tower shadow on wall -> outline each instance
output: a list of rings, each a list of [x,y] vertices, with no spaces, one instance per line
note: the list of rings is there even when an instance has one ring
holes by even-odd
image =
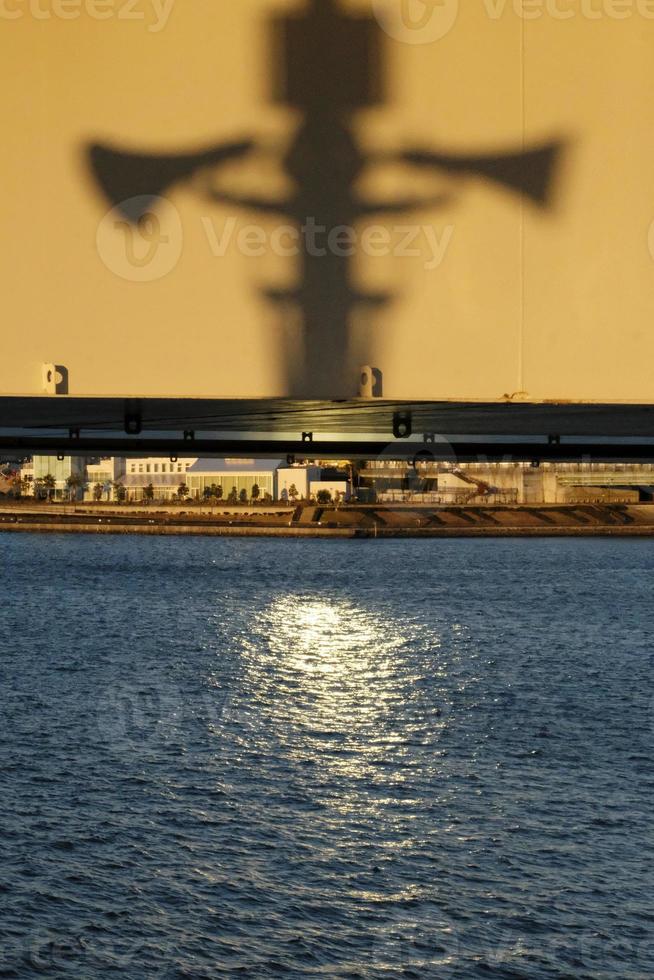
[[[290,146],[281,157],[281,164],[294,189],[287,199],[239,195],[215,188],[216,180],[207,183],[204,192],[214,202],[293,223],[301,234],[295,287],[286,291],[268,289],[265,296],[283,312],[290,308],[301,323],[301,340],[296,349],[286,350],[284,371],[292,397],[339,397],[356,392],[359,365],[352,362],[351,342],[353,318],[360,310],[380,310],[392,300],[390,293],[369,294],[357,289],[353,281],[353,250],[346,235],[329,240],[330,230],[357,227],[367,218],[376,219],[446,204],[460,188],[462,178],[491,180],[543,207],[549,206],[561,143],[553,142],[523,150],[477,155],[455,155],[429,147],[402,149],[386,157],[366,158],[353,135],[356,113],[384,103],[389,79],[383,62],[387,38],[373,17],[348,15],[335,0],[310,0],[308,8],[295,15],[274,17],[269,26],[272,99],[299,112],[300,120]],[[95,183],[112,206],[135,226],[174,185],[190,180],[203,170],[218,176],[222,165],[246,158],[258,148],[257,136],[251,134],[243,140],[217,144],[199,151],[164,154],[133,153],[116,146],[91,143],[84,148]],[[390,160],[407,165],[407,183],[414,168],[450,178],[452,193],[430,198],[408,198],[380,203],[360,200],[354,188],[364,168]]]

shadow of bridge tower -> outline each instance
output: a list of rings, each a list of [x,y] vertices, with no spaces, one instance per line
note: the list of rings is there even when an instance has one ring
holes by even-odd
[[[353,228],[368,217],[410,213],[413,209],[443,205],[450,196],[377,203],[358,199],[355,186],[364,168],[383,161],[364,156],[353,133],[356,113],[385,102],[387,78],[383,63],[385,36],[374,17],[349,15],[336,0],[309,0],[307,8],[291,16],[274,17],[270,26],[273,70],[272,98],[298,111],[301,119],[282,163],[294,189],[286,200],[234,194],[213,187],[206,192],[212,200],[261,214],[276,215],[294,223],[301,231],[296,287],[287,291],[266,290],[266,295],[284,312],[290,306],[301,320],[300,349],[286,351],[287,390],[293,398],[328,398],[356,392],[359,365],[352,361],[351,343],[353,315],[362,308],[382,309],[393,297],[389,294],[370,295],[358,290],[353,281],[353,249],[344,237],[337,246],[328,247],[329,231]],[[113,205],[132,223],[138,222],[169,186],[208,168],[216,172],[222,163],[245,157],[257,147],[256,136],[241,142],[217,145],[198,153],[159,155],[126,153],[118,148],[96,145],[87,148],[94,177]],[[451,178],[452,191],[457,191],[460,179],[471,176],[495,181],[547,207],[560,144],[551,143],[528,150],[475,156],[440,153],[431,147],[400,150],[391,158],[411,168],[429,169]],[[137,194],[143,203],[136,209],[123,205]]]
[[[367,210],[354,193],[356,184],[367,163],[352,132],[355,113],[384,102],[384,74],[381,30],[372,18],[347,16],[334,0],[313,0],[306,13],[277,20],[272,24],[275,58],[275,98],[301,112],[301,122],[284,161],[286,173],[292,178],[296,189],[284,213],[303,230],[297,288],[286,295],[273,295],[281,304],[290,301],[296,305],[301,319],[303,343],[299,358],[290,356],[290,389],[301,396],[328,396],[343,389],[343,378],[350,378],[354,395],[359,365],[351,363],[350,339],[353,313],[363,306],[381,307],[392,298],[388,295],[368,295],[358,291],[353,282],[352,247],[347,238]],[[319,243],[311,243],[309,221],[322,236]],[[339,229],[343,229],[340,245],[330,238]]]

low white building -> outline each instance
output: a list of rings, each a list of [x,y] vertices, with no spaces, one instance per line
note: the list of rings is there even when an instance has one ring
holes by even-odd
[[[136,502],[147,499],[150,487],[153,499],[158,500],[172,500],[178,498],[180,486],[188,486],[187,472],[194,463],[195,459],[172,459],[167,457],[128,458],[124,476],[121,481],[127,494],[126,500]]]
[[[332,501],[337,502],[345,502],[350,499],[351,491],[351,487],[348,480],[320,479],[310,481],[309,495],[309,499],[313,500],[317,500],[319,494],[325,492],[329,493]]]
[[[150,478],[149,482],[154,482],[154,477],[169,476],[179,477],[179,481],[184,480],[186,472],[197,460],[193,459],[179,459],[163,457],[149,457],[145,458],[131,458],[126,461],[125,476]]]
[[[122,457],[106,457],[95,463],[86,464],[86,482],[85,499],[90,500],[98,499],[105,500],[111,500],[113,495],[113,488],[115,484],[124,480],[126,460]]]
[[[40,494],[51,496],[55,499],[67,500],[72,496],[79,496],[85,481],[85,474],[86,460],[82,457],[34,455],[32,462],[33,491],[36,496]],[[76,481],[75,485],[71,487],[71,480]],[[21,473],[28,471],[23,469]]]
[[[225,501],[250,502],[253,498],[253,491],[256,486],[258,493],[256,499],[263,500],[267,497],[274,499],[277,493],[276,473],[280,465],[280,460],[261,459],[198,459],[187,469],[186,480],[191,497],[202,500],[206,492],[215,488],[218,498]]]
[[[277,497],[281,500],[308,500],[311,494],[310,487],[311,480],[320,480],[320,467],[301,465],[299,466],[288,466],[280,467],[277,471]],[[297,493],[292,493],[294,488]]]
[[[89,463],[86,467],[86,476],[89,483],[111,483],[120,479],[126,473],[126,461],[124,457],[107,457],[101,459],[96,463]]]

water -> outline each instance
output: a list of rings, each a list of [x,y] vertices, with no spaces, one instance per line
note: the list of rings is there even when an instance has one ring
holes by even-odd
[[[357,977],[362,978],[651,978],[654,974],[652,838],[653,803],[652,594],[654,551],[647,540],[284,541],[168,538],[2,535],[0,630],[2,672],[0,894],[1,919],[0,976],[75,978]]]

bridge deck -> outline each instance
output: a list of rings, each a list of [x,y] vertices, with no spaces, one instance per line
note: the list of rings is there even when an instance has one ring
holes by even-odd
[[[69,396],[2,396],[0,400],[0,428],[73,428],[116,431],[123,430],[126,415],[139,415],[143,429],[151,431],[193,429],[202,431],[259,432],[295,432],[300,431],[383,434],[392,432],[394,413],[411,412],[414,433],[426,433],[510,436],[566,435],[571,436],[654,437],[654,404],[617,404],[571,403],[389,401],[380,399],[357,399],[346,401],[294,401],[282,399],[152,399],[100,398]]]
[[[377,399],[342,401],[87,398],[70,396],[0,397],[0,448],[5,451],[127,454],[230,455],[265,455],[296,452],[307,455],[376,457],[397,451],[398,457],[413,457],[417,445],[410,437],[426,437],[432,458],[475,459],[486,454],[489,459],[511,458],[573,460],[586,456],[606,460],[654,459],[654,405],[641,404],[401,402]],[[405,432],[393,428],[398,419],[409,424]],[[623,443],[623,439],[652,440],[652,444]]]

